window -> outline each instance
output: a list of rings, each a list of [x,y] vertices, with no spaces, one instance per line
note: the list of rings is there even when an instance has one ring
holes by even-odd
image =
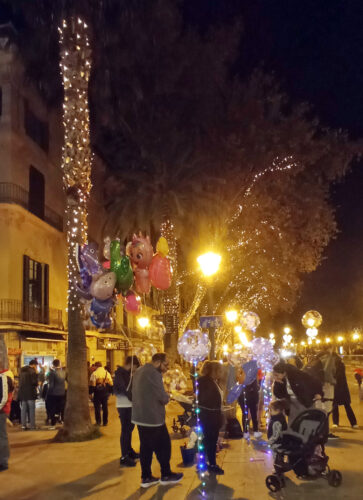
[[[23,320],[33,322],[47,324],[49,323],[49,266],[46,264],[38,262],[25,255],[23,257]]]
[[[48,123],[41,120],[32,112],[27,101],[25,99],[24,104],[24,125],[26,134],[46,152],[48,152],[49,146],[49,132]]]
[[[29,190],[28,207],[29,211],[38,217],[44,219],[45,193],[45,182],[43,174],[35,168],[32,165],[29,170]]]

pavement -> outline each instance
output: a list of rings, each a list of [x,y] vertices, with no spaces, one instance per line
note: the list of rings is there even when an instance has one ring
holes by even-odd
[[[225,469],[225,476],[210,477],[207,481],[204,498],[201,493],[199,480],[194,467],[184,467],[181,458],[180,446],[184,444],[185,438],[171,432],[172,419],[183,410],[175,401],[168,404],[167,411],[167,423],[172,437],[172,470],[185,473],[181,483],[169,487],[158,485],[145,490],[140,488],[140,464],[133,468],[119,468],[120,449],[119,444],[120,427],[114,397],[109,398],[110,424],[102,429],[103,436],[97,440],[79,443],[55,443],[51,441],[57,432],[47,430],[44,425],[44,406],[38,403],[37,414],[38,424],[44,427],[40,430],[23,432],[17,425],[9,429],[11,457],[8,471],[1,472],[0,500],[77,500],[81,499],[104,500],[196,500],[202,498],[213,500],[262,500],[274,498],[281,500],[363,499],[362,479],[363,475],[363,402],[359,402],[357,385],[352,382],[351,389],[352,405],[360,425],[358,430],[352,430],[346,417],[344,407],[340,408],[341,427],[336,432],[341,439],[330,442],[326,449],[330,467],[341,471],[344,480],[339,488],[330,487],[326,480],[299,481],[292,472],[287,473],[286,488],[278,494],[270,494],[265,485],[265,478],[272,470],[272,456],[267,453],[262,443],[251,439],[250,444],[245,440],[229,440],[218,454],[217,463]],[[155,457],[153,463],[153,474],[159,477],[160,471]],[[136,430],[133,434],[133,446],[138,451],[138,438]],[[348,369],[347,374],[352,381],[352,375]]]

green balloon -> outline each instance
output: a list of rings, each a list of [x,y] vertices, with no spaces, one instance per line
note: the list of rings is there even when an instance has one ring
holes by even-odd
[[[112,240],[110,246],[110,269],[117,274],[117,270],[118,270],[121,264],[121,254],[120,241],[116,240]]]
[[[132,267],[130,261],[129,257],[125,256],[120,259],[121,261],[119,266],[117,270],[116,269],[117,284],[116,284],[119,291],[124,295],[125,295],[132,285],[134,280],[134,275]]]

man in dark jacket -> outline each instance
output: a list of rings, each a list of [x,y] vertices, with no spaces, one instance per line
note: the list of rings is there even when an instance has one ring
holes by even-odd
[[[290,400],[289,421],[294,419],[296,415],[306,409],[310,408],[314,405],[314,401],[321,399],[323,393],[322,384],[319,380],[300,370],[294,366],[281,361],[273,367],[274,384],[273,385],[273,392],[276,398],[281,399],[285,399]]]
[[[61,367],[60,360],[54,359],[49,373],[47,374],[48,388],[46,396],[46,400],[49,411],[51,422],[50,430],[54,430],[57,419],[56,416],[60,417],[62,421],[64,417],[65,395],[65,373]]]
[[[140,365],[139,359],[135,356],[127,356],[124,367],[118,367],[115,373],[114,384],[114,393],[116,397],[116,405],[121,424],[121,432],[120,441],[121,451],[120,466],[134,467],[136,464],[135,460],[141,456],[132,449],[132,433],[135,425],[131,422],[132,404],[132,395],[131,386],[133,373]]]
[[[20,401],[21,407],[21,422],[22,430],[27,430],[27,416],[29,413],[30,429],[34,430],[36,428],[35,421],[35,402],[37,398],[37,388],[38,384],[37,369],[38,362],[34,359],[29,362],[29,365],[21,368],[19,384],[18,400]]]
[[[165,353],[156,353],[152,358],[152,362],[148,363],[136,370],[133,378],[132,395],[132,422],[138,426],[140,442],[140,461],[142,472],[141,487],[146,488],[159,483],[166,485],[178,483],[183,477],[183,473],[173,473],[170,468],[171,448],[171,444],[170,437],[165,422],[165,407],[169,400],[169,396],[165,391],[162,378],[162,374],[168,370],[168,360]],[[152,458],[154,451],[161,466],[161,480],[152,476],[151,469]]]

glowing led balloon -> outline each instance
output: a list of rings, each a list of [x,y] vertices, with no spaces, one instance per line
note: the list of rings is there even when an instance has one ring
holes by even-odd
[[[250,311],[244,311],[243,313],[242,311],[240,322],[243,328],[251,331],[255,331],[260,324],[260,319],[258,315],[254,312]]]
[[[274,351],[273,345],[271,343],[268,339],[260,337],[253,339],[250,343],[250,347],[252,354],[253,358],[256,360],[258,365],[268,370],[279,360],[278,355]]]
[[[302,323],[305,328],[318,328],[322,323],[322,318],[321,314],[317,311],[314,310],[310,310],[306,312],[302,318]]]
[[[178,351],[181,356],[188,362],[196,363],[201,361],[208,357],[210,350],[211,346],[208,335],[207,333],[204,333],[200,330],[188,330],[181,336],[178,342]]]

